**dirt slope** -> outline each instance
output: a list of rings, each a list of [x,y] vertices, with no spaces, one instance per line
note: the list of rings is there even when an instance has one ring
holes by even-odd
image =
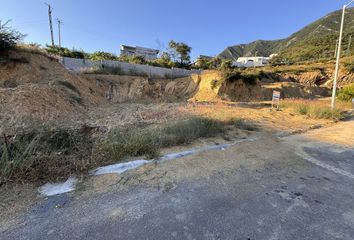
[[[84,116],[84,109],[88,106],[97,106],[106,102],[104,90],[96,87],[96,82],[88,79],[84,79],[67,71],[57,60],[41,54],[35,54],[23,51],[17,51],[9,53],[9,59],[0,66],[0,122],[10,125],[14,122],[20,119],[26,119],[30,121],[34,119],[41,120],[55,120],[59,121],[69,118],[79,118]]]
[[[87,74],[83,76],[84,78],[96,81],[98,86],[105,91],[107,100],[111,103],[136,102],[168,102],[185,101],[194,95],[198,88],[198,78],[193,77],[189,78],[182,78],[174,80],[162,79],[150,79],[146,77],[132,76],[108,75]]]
[[[7,62],[1,62],[0,69],[0,121],[2,129],[5,125],[11,126],[18,122],[39,120],[48,121],[55,121],[60,123],[69,121],[74,122],[80,121],[85,122],[88,110],[113,104],[134,102],[146,103],[183,102],[188,100],[197,101],[248,101],[271,100],[272,90],[280,90],[284,98],[310,98],[318,96],[329,96],[329,87],[331,83],[331,65],[310,67],[306,66],[266,67],[255,82],[251,83],[242,78],[234,79],[227,79],[220,71],[206,71],[199,75],[175,79],[150,79],[146,77],[109,75],[95,75],[91,74],[79,75],[67,71],[55,58],[40,54],[22,50],[10,52]],[[342,73],[339,83],[343,85],[354,81],[354,74]]]
[[[253,82],[248,82],[247,80],[240,78],[226,78],[220,71],[207,71],[199,76],[200,80],[199,88],[192,100],[197,101],[216,101],[220,100],[233,101],[267,101],[271,100],[273,90],[281,91],[282,95],[282,98],[302,98],[325,97],[330,95],[330,88],[323,86],[318,86],[310,84],[302,83],[298,80],[286,78],[281,76],[273,77],[275,76],[260,77]],[[308,79],[306,81],[312,81],[312,79]]]

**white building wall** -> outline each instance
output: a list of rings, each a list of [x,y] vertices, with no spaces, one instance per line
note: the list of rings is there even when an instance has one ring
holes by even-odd
[[[240,67],[258,67],[266,65],[269,61],[269,57],[239,57],[236,62],[233,63],[233,66]]]
[[[122,62],[106,60],[102,61],[93,61],[85,59],[78,59],[74,58],[63,57],[60,61],[68,70],[76,72],[80,72],[94,68],[114,67],[118,67],[124,75],[144,75],[148,76],[152,78],[164,78],[168,77],[170,78],[185,77],[189,76],[193,74],[199,74],[202,72],[199,70],[191,70],[176,68],[171,69],[138,64],[133,64]]]

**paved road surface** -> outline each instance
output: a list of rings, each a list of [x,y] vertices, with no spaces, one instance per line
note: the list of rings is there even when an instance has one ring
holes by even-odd
[[[244,143],[223,151],[203,153],[154,166],[146,166],[119,176],[92,177],[85,182],[76,193],[61,195],[42,200],[29,211],[17,217],[22,221],[1,233],[0,239],[150,239],[267,239],[271,240],[280,239],[354,239],[354,121],[348,121],[327,129],[321,129],[300,135],[279,138],[274,135],[261,133],[258,141],[251,143]]]

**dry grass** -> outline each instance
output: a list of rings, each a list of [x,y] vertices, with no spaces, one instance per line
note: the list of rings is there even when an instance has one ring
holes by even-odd
[[[92,143],[89,137],[80,131],[66,130],[61,130],[41,131],[36,131],[20,134],[7,138],[6,142],[4,138],[0,138],[0,182],[17,181],[40,181],[49,179],[53,180],[61,178],[65,178],[72,173],[86,171],[86,163],[91,151]]]
[[[141,129],[125,129],[119,128],[115,129],[109,133],[108,137],[104,139],[97,147],[94,154],[94,159],[99,162],[105,161],[112,162],[116,162],[128,157],[146,156],[148,158],[154,158],[158,156],[160,148],[186,144],[188,144],[197,139],[203,137],[212,137],[222,134],[226,131],[225,127],[228,123],[205,118],[195,117],[189,119],[175,122],[160,126],[154,126]]]
[[[344,87],[339,91],[338,98],[343,101],[349,102],[353,100],[351,99],[354,99],[354,83],[349,85],[348,85]],[[353,68],[354,70],[354,65]]]
[[[14,137],[10,137],[6,144],[3,137],[0,140],[0,183],[15,181],[42,181],[64,179],[73,174],[78,174],[87,173],[90,169],[107,164],[119,162],[130,157],[135,157],[144,156],[148,158],[155,158],[159,156],[159,152],[161,148],[179,145],[188,144],[199,138],[212,137],[224,134],[232,124],[236,128],[252,129],[246,122],[235,119],[227,121],[222,121],[200,117],[192,117],[185,120],[180,120],[160,125],[153,125],[142,127],[133,126],[122,128],[122,127],[114,129],[106,135],[101,135],[96,139],[89,133],[79,130],[65,129],[41,131],[34,131],[24,134],[20,134]]]
[[[347,104],[338,101],[336,109],[333,110],[331,109],[329,101],[307,100],[294,99],[292,100],[285,100],[281,102],[280,107],[285,108],[289,108],[298,114],[306,116],[313,119],[327,119],[337,121],[344,117],[346,108],[347,108]]]

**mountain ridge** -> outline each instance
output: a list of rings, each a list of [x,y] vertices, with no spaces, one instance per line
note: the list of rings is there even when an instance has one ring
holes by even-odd
[[[308,25],[284,39],[272,40],[257,40],[247,44],[240,44],[228,47],[218,55],[219,58],[237,60],[238,57],[246,57],[258,55],[259,56],[268,56],[277,53],[289,57],[294,49],[301,47],[306,43],[310,46],[314,45],[314,47],[319,46],[322,44],[331,44],[334,37],[334,41],[332,45],[335,45],[336,37],[339,31],[342,10],[338,10],[333,12],[332,12]],[[354,32],[354,8],[348,8],[346,12],[345,27],[344,32],[350,35]],[[325,52],[317,52],[321,49],[316,49],[317,56],[324,56],[328,57],[334,54],[334,46],[331,51],[326,45]],[[303,52],[303,56],[298,56],[294,57],[302,60],[311,57],[308,52]],[[324,43],[320,43],[322,39]],[[316,40],[317,37],[317,42],[312,40]]]

